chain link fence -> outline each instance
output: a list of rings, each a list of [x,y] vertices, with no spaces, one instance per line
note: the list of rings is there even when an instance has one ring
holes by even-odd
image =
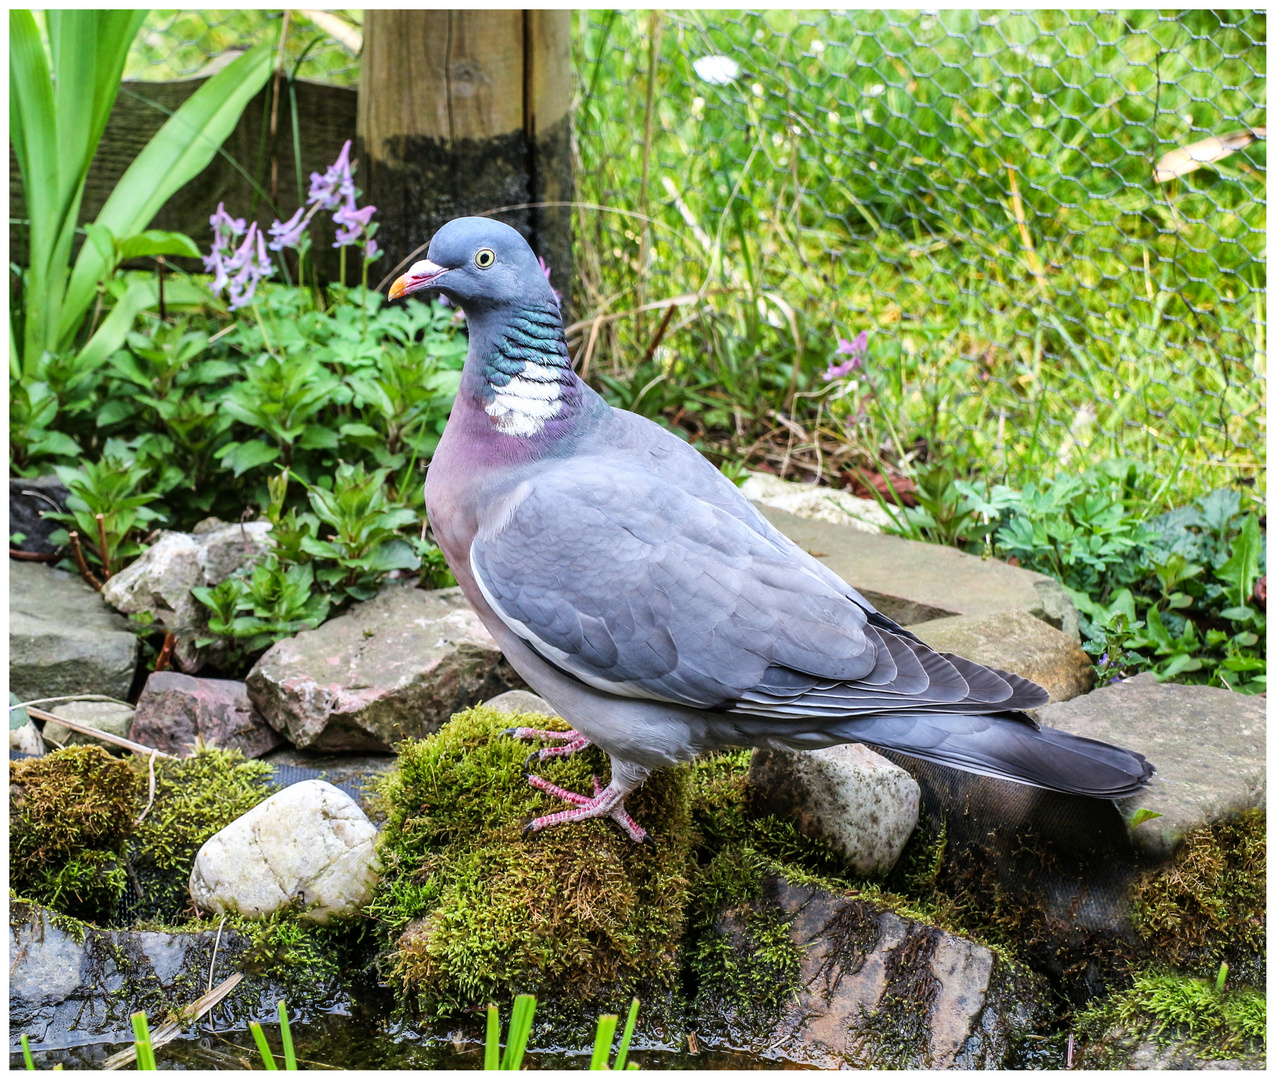
[[[575,31],[576,305],[583,317],[569,335],[580,367],[620,404],[677,422],[708,448],[802,478],[843,483],[856,467],[903,467],[926,460],[1012,483],[1122,455],[1151,465],[1152,481],[1183,497],[1239,480],[1263,485],[1265,425],[1265,12],[1120,12],[579,12]],[[152,12],[129,59],[127,78],[165,81],[208,74],[236,52],[284,31],[284,11]],[[357,86],[361,12],[288,11],[285,50],[301,79]]]
[[[709,446],[732,443],[787,475],[834,479],[849,465],[926,459],[1012,483],[1122,455],[1153,464],[1152,481],[1185,495],[1239,480],[1263,484],[1265,367],[1265,14],[1257,12],[844,12],[668,13],[582,11],[575,40],[580,89],[576,122],[582,312],[607,315],[580,332],[584,361],[631,406],[678,417]],[[747,394],[770,403],[775,436],[758,435]],[[670,320],[656,303],[682,297]]]

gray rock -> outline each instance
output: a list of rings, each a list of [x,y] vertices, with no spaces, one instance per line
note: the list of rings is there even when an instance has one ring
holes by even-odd
[[[377,597],[316,628],[276,643],[259,660],[247,678],[249,694],[267,721],[299,748],[320,751],[385,751],[404,738],[428,735],[460,709],[522,684],[458,588],[423,592],[406,583],[390,583]]]
[[[32,478],[11,477],[9,497],[9,534],[21,533],[25,539],[19,544],[10,546],[24,552],[52,557],[60,550],[48,538],[62,524],[44,516],[49,512],[66,511],[69,492],[55,474]]]
[[[1172,1041],[1164,1045],[1145,1040],[1134,1047],[1124,1068],[1134,1071],[1157,1070],[1195,1071],[1200,1070],[1251,1071],[1266,1072],[1266,1058],[1262,1054],[1244,1058],[1219,1059],[1205,1056],[1201,1048],[1182,1040]]]
[[[1161,814],[1132,829],[1132,840],[1145,856],[1157,860],[1169,858],[1183,833],[1253,808],[1266,807],[1265,699],[1210,687],[1160,683],[1154,674],[1145,673],[1070,701],[1046,706],[1037,712],[1041,722],[1079,735],[1123,745],[1145,754],[1158,770],[1148,789],[1120,804],[1128,821],[1139,808]]]
[[[807,836],[822,839],[849,859],[858,874],[868,877],[889,874],[918,822],[920,787],[906,771],[861,744],[845,744],[815,751],[756,749],[752,754],[748,783],[753,806],[795,821],[797,828]]]
[[[906,626],[955,615],[987,614],[1012,609],[1025,610],[1072,637],[1079,638],[1076,610],[1062,586],[1052,578],[992,559],[982,559],[942,545],[922,543],[886,535],[875,535],[843,526],[804,519],[771,507],[760,507],[762,514],[789,538],[834,570],[889,617]]]
[[[110,734],[128,738],[134,712],[133,708],[127,705],[107,702],[73,702],[56,703],[47,707],[48,711],[60,717],[96,728]],[[64,746],[79,745],[97,745],[109,750],[118,751],[119,745],[75,731],[54,721],[46,721],[43,733],[45,740]]]
[[[165,530],[144,554],[105,583],[102,595],[107,602],[126,614],[148,612],[159,626],[178,637],[174,658],[185,671],[194,672],[217,655],[212,646],[197,650],[194,639],[206,633],[207,611],[190,592],[195,587],[216,585],[239,568],[259,558],[270,548],[269,522],[263,521],[226,525],[195,535]]]
[[[193,1002],[206,991],[216,932],[182,933],[104,931],[63,920],[37,905],[18,903],[10,906],[9,1020],[12,1052],[21,1034],[27,1034],[34,1049],[67,1047],[102,1041],[133,1042],[130,1012],[146,1010],[154,1028],[156,1021],[177,1006]],[[214,977],[217,983],[230,976],[236,960],[252,943],[229,926],[223,932]]]
[[[799,517],[841,525],[860,531],[878,534],[891,524],[890,516],[874,500],[858,498],[849,492],[822,486],[787,481],[767,473],[751,472],[741,488],[741,493],[756,503],[784,511]]]
[[[1011,609],[992,613],[955,616],[912,625],[910,629],[923,641],[938,651],[951,653],[1034,680],[1050,692],[1052,702],[1068,700],[1090,690],[1094,682],[1093,663],[1075,639],[1026,611]]]
[[[9,678],[11,691],[25,701],[63,695],[96,694],[124,699],[129,693],[137,662],[138,642],[125,619],[111,610],[96,591],[80,578],[42,564],[10,560]]]
[[[232,680],[198,678],[172,671],[162,671],[149,676],[132,718],[132,740],[178,756],[188,756],[197,738],[224,748],[240,750],[247,758],[256,758],[281,745],[285,740],[261,716],[249,698],[245,683]]]
[[[779,918],[798,956],[797,992],[760,1003],[765,1021],[740,1023],[734,1011],[739,1002],[725,987],[701,986],[703,1039],[753,1051],[761,1056],[819,1068],[1003,1068],[1014,1041],[1045,1017],[1045,981],[1008,966],[986,948],[954,934],[897,915],[880,904],[857,896],[841,897],[774,878],[767,881],[758,902],[723,912],[713,931],[731,944],[736,974],[747,971],[758,955],[757,928]]]
[[[548,716],[556,716],[552,706],[538,695],[526,690],[510,690],[496,696],[483,703],[499,712],[536,714]]]
[[[211,837],[197,853],[190,879],[191,898],[201,908],[215,912],[233,911],[250,918],[264,919],[279,911],[296,907],[300,916],[322,925],[355,912],[370,899],[379,876],[374,855],[376,829],[350,796],[323,780],[310,780],[292,785],[265,800]]]

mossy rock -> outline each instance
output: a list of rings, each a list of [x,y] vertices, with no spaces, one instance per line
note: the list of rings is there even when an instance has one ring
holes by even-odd
[[[1266,935],[1266,816],[1264,810],[1254,810],[1185,834],[1169,864],[1140,876],[1132,892],[1133,923],[1155,963],[1202,976],[1212,976],[1223,962],[1230,964],[1232,979],[1262,986],[1265,975]]]
[[[563,721],[514,715],[479,706],[453,716],[436,734],[400,744],[398,767],[377,783],[374,799],[387,820],[377,847],[383,868],[382,888],[365,914],[379,918],[393,941],[383,967],[403,1001],[426,1015],[443,1016],[528,992],[545,999],[621,1002],[640,988],[673,987],[678,977],[677,952],[684,922],[690,842],[688,768],[658,772],[626,802],[629,811],[655,839],[656,849],[634,843],[609,819],[564,824],[524,838],[523,829],[532,818],[564,809],[561,803],[528,786],[522,767],[532,745],[504,736],[505,728],[522,724],[565,731]],[[537,764],[538,773],[570,791],[592,792],[591,775],[606,776],[607,758],[594,746],[572,756]]]
[[[121,856],[137,811],[135,778],[128,765],[98,747],[84,746],[57,750],[43,757],[10,762],[10,882],[19,893],[77,917],[95,919],[110,913],[123,893],[127,879]]]

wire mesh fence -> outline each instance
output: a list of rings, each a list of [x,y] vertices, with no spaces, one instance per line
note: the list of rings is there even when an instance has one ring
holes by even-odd
[[[580,11],[575,25],[576,305],[582,317],[570,336],[579,366],[621,405],[674,420],[711,450],[765,464],[787,476],[843,481],[854,467],[940,460],[956,471],[1018,481],[1123,455],[1146,463],[1167,491],[1186,496],[1239,479],[1263,484],[1265,421],[1265,13],[1252,11],[1136,12],[829,11],[705,12]],[[129,59],[127,78],[167,80],[205,74],[239,50],[284,32],[284,11],[152,12]],[[361,12],[288,11],[285,49],[300,78],[357,86]]]
[[[1019,480],[1122,455],[1153,463],[1158,479],[1184,494],[1259,475],[1264,452],[1265,14],[1253,12],[856,12],[594,12],[578,18],[578,194],[584,204],[577,221],[585,312],[606,312],[607,322],[582,328],[584,361],[639,410],[678,414],[707,444],[736,443],[787,473],[834,476],[848,464],[938,458],[958,470]],[[785,403],[772,411],[778,436],[762,435],[747,422],[751,398]],[[670,321],[653,303],[682,297]]]

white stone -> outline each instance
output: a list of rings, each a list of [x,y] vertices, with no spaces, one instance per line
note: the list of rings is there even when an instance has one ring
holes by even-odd
[[[17,728],[10,728],[10,752],[18,752],[35,756],[43,756],[45,752],[45,745],[39,731],[29,718],[25,724]]]
[[[781,817],[792,817],[802,833],[823,840],[848,858],[858,873],[868,877],[885,875],[893,868],[918,821],[920,786],[906,771],[861,744],[845,744],[813,751],[773,749],[754,751],[748,780],[756,803]]]
[[[892,523],[889,515],[873,500],[859,498],[845,491],[827,487],[787,481],[771,474],[751,472],[741,488],[741,492],[752,501],[791,513],[798,517],[848,526],[861,532],[880,533]]]
[[[189,673],[198,670],[206,659],[217,657],[195,647],[194,640],[205,633],[207,610],[191,593],[192,587],[215,586],[240,567],[261,557],[272,546],[269,521],[224,525],[196,535],[165,530],[140,557],[104,583],[101,596],[109,605],[126,614],[149,612],[163,629],[177,635],[176,657],[180,668]]]
[[[234,911],[251,918],[264,918],[294,903],[303,916],[323,926],[336,917],[352,914],[371,899],[379,874],[374,854],[376,829],[350,796],[323,780],[308,780],[289,786],[253,808],[209,839],[198,852],[190,878],[191,895],[198,907],[215,912]]]

